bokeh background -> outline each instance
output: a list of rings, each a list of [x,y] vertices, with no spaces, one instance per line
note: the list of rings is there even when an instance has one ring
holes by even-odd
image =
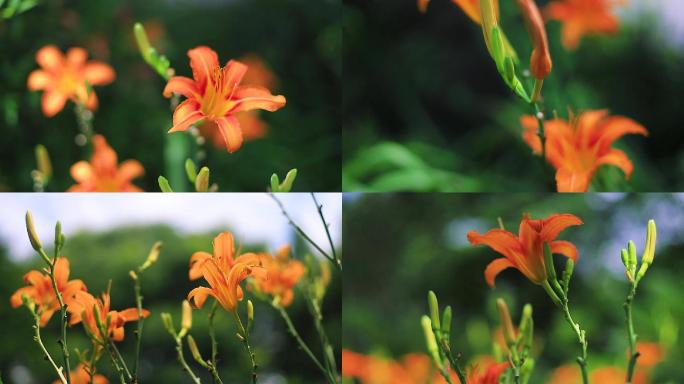
[[[345,191],[550,191],[552,181],[521,137],[520,115],[530,114],[529,107],[517,99],[501,80],[486,50],[481,29],[449,0],[431,0],[426,14],[419,13],[415,0],[344,0],[343,187]],[[650,137],[624,137],[615,144],[627,152],[636,166],[631,183],[625,182],[621,170],[602,166],[591,191],[681,191],[684,168],[684,138],[681,134],[684,111],[679,107],[684,87],[684,19],[680,0],[630,0],[615,8],[621,24],[617,35],[584,38],[578,51],[568,53],[560,44],[560,23],[553,21],[546,24],[555,68],[545,82],[543,92],[547,109],[566,119],[568,110],[609,109],[612,114],[626,115],[649,129]],[[514,1],[501,1],[501,25],[520,56],[523,70],[528,64],[531,47],[527,32]],[[540,8],[550,1],[538,0]]]
[[[684,194],[596,194],[574,195],[539,194],[345,194],[343,221],[346,259],[343,300],[343,348],[396,360],[408,352],[426,352],[419,316],[427,313],[427,292],[434,289],[442,306],[451,305],[453,309],[452,349],[463,353],[465,362],[477,355],[492,354],[492,334],[500,324],[494,303],[497,297],[505,298],[516,322],[526,302],[534,306],[535,344],[532,355],[536,360],[536,368],[530,383],[545,383],[554,368],[564,364],[573,364],[578,349],[574,335],[543,289],[531,283],[515,270],[508,270],[499,275],[495,289],[490,289],[483,276],[484,269],[498,254],[484,246],[472,247],[465,237],[469,230],[485,231],[497,227],[497,217],[501,217],[507,229],[516,233],[521,215],[527,211],[534,218],[543,218],[554,213],[572,213],[584,219],[584,225],[567,229],[558,238],[572,242],[579,248],[579,258],[569,293],[572,315],[588,333],[590,369],[605,366],[626,367],[627,339],[622,305],[629,290],[620,256],[620,249],[626,247],[628,240],[634,240],[640,256],[645,242],[646,222],[652,218],[657,221],[658,235],[655,260],[639,287],[633,307],[636,331],[641,341],[656,342],[664,351],[664,359],[651,372],[651,383],[679,383],[684,381],[684,369],[680,363],[684,353],[680,337],[684,306],[679,294],[684,288],[681,275],[684,265],[680,256],[684,248],[681,229],[684,224]],[[557,256],[556,265],[563,266],[562,257]]]
[[[190,134],[167,135],[172,116],[168,99],[161,97],[165,83],[141,58],[132,33],[134,22],[143,22],[155,47],[169,58],[178,75],[191,75],[186,51],[199,45],[208,45],[217,52],[221,63],[248,55],[259,57],[279,80],[272,92],[286,96],[288,105],[276,113],[263,112],[259,115],[269,126],[266,137],[247,143],[234,155],[205,143],[206,158],[200,162],[211,167],[212,177],[223,191],[265,191],[272,173],[276,172],[282,179],[288,170],[296,167],[299,171],[294,191],[340,191],[339,165],[341,160],[340,114],[341,36],[339,0],[306,1],[302,0],[150,0],[39,1],[35,7],[0,23],[0,130],[3,136],[0,146],[0,190],[29,191],[34,187],[30,172],[36,167],[33,151],[36,144],[45,144],[52,158],[55,176],[48,186],[48,191],[63,191],[73,184],[68,168],[78,160],[89,158],[88,149],[75,145],[75,137],[79,131],[71,103],[55,117],[48,119],[40,111],[40,92],[27,92],[26,81],[29,73],[36,68],[35,52],[45,44],[55,44],[63,50],[76,45],[88,49],[92,58],[110,63],[118,75],[114,83],[95,88],[101,104],[94,118],[95,132],[103,134],[122,159],[138,159],[143,165],[147,174],[135,183],[147,191],[158,191],[157,179],[160,174],[166,176],[175,190],[189,189],[182,164],[171,148],[193,146]]]
[[[26,209],[32,211],[38,233],[44,244],[52,244],[55,221],[61,220],[67,240],[63,253],[71,262],[71,278],[82,278],[92,293],[100,294],[112,280],[112,308],[119,310],[135,306],[133,286],[128,271],[141,265],[154,241],[163,241],[159,261],[145,273],[142,283],[145,306],[152,314],[145,322],[141,359],[141,382],[154,383],[189,382],[177,361],[173,340],[163,327],[160,314],[169,311],[179,324],[181,302],[192,288],[207,283],[187,280],[189,258],[196,250],[212,251],[211,240],[221,231],[232,231],[244,251],[274,251],[283,244],[292,244],[294,257],[301,258],[314,252],[296,236],[276,204],[266,194],[235,194],[224,196],[186,194],[138,195],[134,198],[113,194],[95,196],[4,194],[0,198],[0,206],[4,219],[0,226],[0,317],[0,375],[7,384],[50,383],[54,378],[54,373],[33,341],[32,318],[25,308],[12,309],[9,305],[10,294],[23,285],[22,276],[31,269],[42,267],[43,263],[30,247],[25,231],[24,216]],[[322,376],[289,334],[281,317],[267,304],[255,300],[255,321],[252,341],[260,367],[260,382],[265,384],[304,383],[324,383]],[[241,343],[237,341],[232,316],[219,310],[216,321],[221,374],[225,383],[247,383],[252,368]],[[287,194],[279,197],[294,220],[318,243],[328,250],[326,235],[311,197],[307,194]],[[341,287],[339,274],[333,270],[333,278],[324,300],[323,321],[335,351],[339,352],[341,333]],[[315,352],[319,353],[318,337],[301,294],[295,291],[295,300],[288,311],[299,332]],[[341,196],[337,194],[318,194],[337,249],[341,249]],[[206,357],[210,345],[206,318],[208,307],[195,312],[191,333]],[[61,356],[56,340],[59,332],[59,318],[54,317],[42,333],[44,342],[54,356]],[[68,329],[69,347],[84,350],[89,346],[81,324]],[[135,322],[126,326],[126,338],[119,346],[129,364],[134,356],[135,339],[133,333]],[[186,344],[186,358],[205,383],[211,380],[205,369],[194,363]],[[107,357],[103,356],[98,368],[114,382],[115,376]]]

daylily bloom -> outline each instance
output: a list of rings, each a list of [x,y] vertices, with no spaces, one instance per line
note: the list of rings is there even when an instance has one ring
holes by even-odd
[[[91,382],[90,376],[84,364],[79,364],[76,369],[71,371],[70,374],[71,384],[109,384],[108,380],[105,376],[98,374],[93,375]],[[55,380],[52,384],[61,384],[61,380]]]
[[[201,46],[187,51],[193,73],[193,79],[180,76],[173,77],[168,82],[163,93],[165,97],[170,97],[174,93],[184,95],[187,99],[177,106],[173,116],[173,126],[168,132],[185,131],[192,125],[202,121],[206,124],[210,124],[219,130],[225,142],[227,150],[232,153],[239,149],[243,141],[243,134],[236,116],[237,113],[258,109],[263,109],[273,112],[284,106],[286,102],[285,96],[280,95],[274,96],[268,89],[257,86],[241,86],[240,84],[248,68],[242,63],[231,59],[224,68],[220,67],[217,54],[211,49],[205,46]]]
[[[475,22],[479,24],[481,23],[481,16],[479,2],[478,0],[452,0],[453,3],[460,7],[469,18]],[[428,5],[430,0],[418,0],[418,7],[421,12],[426,12]],[[495,0],[494,3],[498,15],[498,0]]]
[[[250,276],[254,276],[258,278],[264,278],[263,269],[257,265],[241,263],[237,263],[228,270],[222,269],[219,264],[219,261],[214,258],[210,258],[200,264],[204,279],[209,283],[210,288],[204,287],[197,287],[190,291],[186,299],[193,302],[197,308],[201,308],[209,296],[214,297],[224,309],[231,312],[236,310],[237,305],[243,298],[243,292],[240,283]]]
[[[606,366],[592,370],[589,375],[590,382],[594,383],[609,384],[624,384],[626,376],[626,369],[612,366]],[[547,381],[547,384],[578,384],[582,383],[582,379],[580,370],[576,364],[569,364],[557,368],[553,371],[550,377]],[[647,375],[637,370],[634,374],[631,384],[647,384],[649,381]]]
[[[496,276],[502,271],[508,268],[516,268],[532,282],[540,285],[546,282],[548,277],[545,265],[544,245],[549,244],[552,253],[561,254],[576,261],[578,256],[578,252],[575,246],[568,241],[556,240],[561,231],[571,226],[584,224],[579,217],[571,214],[555,214],[541,220],[533,220],[525,213],[520,224],[518,236],[503,229],[492,229],[483,235],[475,231],[468,232],[467,237],[472,245],[485,245],[504,256],[493,261],[488,265],[484,273],[485,278],[488,284],[493,288]]]
[[[557,20],[563,22],[562,31],[562,42],[564,47],[568,50],[575,50],[579,45],[582,37],[589,34],[612,34],[617,32],[619,28],[619,22],[616,16],[612,12],[612,8],[621,2],[614,0],[557,0],[550,3],[545,9],[545,14],[548,19]]]
[[[79,161],[72,166],[70,171],[73,179],[78,183],[69,188],[68,192],[139,192],[143,190],[132,184],[132,180],[143,175],[144,170],[141,164],[136,160],[127,160],[119,165],[117,154],[108,144],[105,138],[100,135],[95,135],[92,139],[94,150],[90,163],[83,161]]]
[[[88,53],[84,48],[72,48],[68,50],[66,56],[54,45],[48,45],[41,48],[36,54],[36,60],[42,69],[32,71],[26,84],[30,90],[43,90],[42,101],[42,110],[45,116],[51,117],[61,111],[68,99],[84,105],[91,110],[97,109],[98,101],[94,91],[88,92],[88,86],[105,85],[111,83],[116,77],[113,69],[107,64],[96,61],[87,61]]]
[[[499,384],[499,378],[509,367],[509,362],[497,363],[496,360],[489,356],[482,356],[477,358],[475,363],[472,364],[466,373],[466,382],[474,384]]]
[[[260,261],[266,270],[266,279],[254,279],[252,286],[259,292],[270,295],[279,299],[279,304],[284,307],[288,306],[292,303],[294,296],[293,288],[306,273],[306,269],[303,263],[297,260],[291,260],[289,255],[290,251],[290,246],[283,246],[278,251],[275,257],[269,254],[259,254]]]
[[[235,241],[233,235],[229,232],[222,232],[213,239],[213,255],[206,252],[200,251],[193,253],[190,259],[189,266],[189,280],[197,280],[203,276],[202,265],[205,261],[211,259],[215,260],[220,269],[228,272],[235,264],[240,263],[251,265],[258,265],[260,261],[258,255],[249,253],[235,257]]]
[[[637,362],[637,366],[649,369],[653,367],[659,363],[664,359],[665,353],[664,347],[657,343],[651,342],[638,342],[636,348],[640,355]]]
[[[516,0],[517,4],[521,11],[526,24],[528,31],[533,43],[533,48],[530,60],[530,71],[536,79],[541,80],[548,76],[552,68],[552,64],[544,22],[540,12],[534,0]]]
[[[607,110],[585,111],[570,122],[560,119],[549,120],[545,122],[546,148],[546,159],[557,170],[556,175],[557,188],[559,192],[586,192],[592,177],[600,166],[606,164],[615,165],[624,171],[627,179],[631,177],[633,170],[633,164],[623,151],[612,148],[613,142],[625,134],[639,134],[647,136],[648,132],[643,126],[633,120],[623,116],[609,116]],[[536,154],[541,154],[542,150],[541,142],[537,134],[538,127],[536,119],[532,116],[523,116],[520,121],[524,129],[523,138]]]
[[[246,55],[238,60],[246,65],[249,69],[245,74],[242,80],[243,83],[250,84],[270,89],[277,85],[277,80],[275,75],[262,59],[255,55]],[[261,119],[259,110],[252,110],[235,114],[242,132],[243,138],[246,142],[262,138],[267,135],[268,127],[266,122]],[[201,135],[212,142],[214,146],[224,149],[226,145],[222,133],[211,124],[200,124],[199,129]]]
[[[122,311],[118,311],[110,310],[110,296],[108,292],[103,293],[101,298],[96,298],[87,292],[79,291],[74,296],[67,304],[67,310],[70,315],[69,325],[73,325],[82,322],[88,334],[95,340],[99,342],[104,342],[106,338],[115,341],[122,341],[124,338],[124,323],[139,320],[138,308],[129,308]],[[106,335],[103,335],[98,326],[97,314],[99,314],[99,321],[105,328]],[[151,314],[148,310],[142,308],[142,317],[146,318]]]
[[[45,327],[54,313],[60,310],[59,302],[53,288],[51,279],[47,274],[37,270],[33,270],[24,275],[23,280],[28,286],[20,288],[11,296],[10,301],[12,307],[16,308],[23,305],[23,301],[22,297],[26,297],[36,305],[36,310],[40,317],[40,326]],[[57,284],[57,288],[65,302],[69,300],[79,291],[86,291],[87,289],[83,281],[77,279],[69,281],[69,276],[70,272],[68,259],[64,257],[58,257],[55,264],[55,279]]]
[[[396,361],[357,353],[343,348],[342,353],[342,374],[343,378],[355,378],[359,380],[361,384],[423,384],[427,383],[446,384],[444,378],[436,372],[429,357],[423,354],[415,353],[408,354],[402,357],[400,361]],[[452,373],[452,382],[458,383],[458,379],[456,375]]]

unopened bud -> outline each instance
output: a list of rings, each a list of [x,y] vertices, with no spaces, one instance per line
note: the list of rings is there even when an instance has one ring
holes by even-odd
[[[254,308],[253,304],[251,300],[247,300],[247,316],[248,320],[247,325],[247,331],[248,333],[251,329],[253,324],[254,318]]]
[[[197,345],[192,335],[189,335],[187,339],[189,348],[193,357],[196,361],[202,365],[206,365],[206,363],[202,357],[199,350]]]
[[[436,295],[433,291],[428,291],[428,298],[429,310],[431,322],[437,331],[441,329],[440,325],[438,301]]]
[[[210,172],[209,168],[205,166],[206,167],[202,167],[195,181],[195,187],[197,192],[207,192],[209,185]]]
[[[185,163],[185,170],[188,178],[190,182],[194,183],[195,182],[197,177],[197,173],[195,164],[192,160],[192,159],[188,158]]]
[[[173,324],[173,320],[171,314],[165,312],[161,314],[162,321],[164,326],[167,331],[175,337],[176,336],[176,332]]]
[[[280,192],[290,192],[292,188],[294,182],[296,178],[298,172],[297,169],[291,169],[286,175],[285,179],[283,181],[279,186]]]
[[[143,272],[145,270],[157,262],[162,244],[162,242],[156,242],[151,249],[148,254],[148,256],[146,260],[140,268]]]
[[[636,280],[638,281],[643,277],[650,266],[654,260],[657,234],[656,228],[656,224],[654,220],[649,220],[647,227],[647,234],[646,243],[642,257],[641,262],[641,266],[637,275]]]
[[[52,175],[52,167],[48,152],[45,146],[38,144],[35,149],[35,153],[37,165],[37,169],[40,173],[43,178],[43,182],[47,182]]]
[[[34,250],[38,251],[42,249],[42,244],[36,232],[32,216],[29,210],[28,212],[27,210],[25,218],[27,231],[30,242]]]
[[[185,299],[182,303],[182,312],[181,333],[187,332],[187,331],[191,329],[192,325],[192,309],[189,302]]]
[[[432,359],[435,364],[440,370],[443,369],[443,363],[440,357],[439,350],[435,336],[432,326],[432,322],[428,316],[424,315],[421,318],[421,325],[423,329],[425,339],[428,352]]]
[[[516,336],[509,310],[504,300],[500,298],[496,300],[497,309],[500,317],[504,335],[506,341],[509,346],[515,343]]]
[[[442,335],[446,343],[449,343],[450,339],[450,331],[452,319],[452,311],[451,306],[446,306],[443,313],[441,328],[442,330]]]
[[[534,0],[517,0],[516,2],[522,14],[533,44],[533,48],[530,60],[530,70],[533,76],[539,80],[543,80],[551,72],[552,64],[545,27],[544,21],[538,8]]]

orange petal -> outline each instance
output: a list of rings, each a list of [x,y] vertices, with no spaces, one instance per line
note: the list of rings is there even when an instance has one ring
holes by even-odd
[[[556,173],[556,180],[558,192],[587,192],[591,177],[594,173],[586,172],[576,172],[569,170],[566,168],[559,168]]]
[[[54,271],[55,275],[55,279],[59,288],[62,289],[66,286],[70,272],[69,267],[69,260],[64,257],[58,257],[55,263],[55,269]]]
[[[87,51],[85,49],[78,47],[72,47],[67,52],[66,59],[70,65],[75,68],[82,66],[86,62],[88,55]]]
[[[205,117],[199,109],[199,105],[196,101],[189,99],[178,105],[174,112],[173,119],[174,126],[168,131],[169,133],[187,130],[191,125]]]
[[[489,263],[485,270],[484,275],[487,283],[491,288],[495,287],[495,279],[500,272],[506,269],[511,268],[515,268],[512,262],[506,258],[498,258]]]
[[[54,45],[48,45],[41,48],[36,54],[36,60],[39,65],[43,68],[49,71],[59,70],[64,64],[64,57],[61,51]]]
[[[223,69],[223,86],[227,89],[232,89],[237,87],[241,83],[242,79],[247,71],[248,67],[244,64],[238,61],[234,60],[230,60]]]
[[[28,89],[33,91],[38,90],[42,90],[48,88],[52,82],[52,78],[46,71],[42,70],[35,70],[31,72],[27,81],[27,85]]]
[[[233,95],[233,100],[235,101],[235,105],[229,113],[235,113],[257,109],[261,109],[273,112],[283,107],[286,103],[285,97],[281,95],[272,95],[268,89],[256,86],[241,86],[236,89]]]
[[[184,96],[187,98],[192,98],[199,99],[199,90],[196,82],[192,79],[185,77],[180,76],[176,76],[169,79],[163,91],[163,96],[167,97],[171,97],[173,93],[179,94]]]
[[[421,13],[426,13],[428,5],[430,0],[418,0],[417,3],[418,8]]]
[[[605,119],[600,126],[600,137],[598,140],[602,148],[608,148],[616,140],[626,134],[639,134],[644,136],[648,136],[648,131],[642,125],[631,119],[623,116],[613,116]]]
[[[202,271],[201,266],[202,262],[212,257],[208,252],[196,252],[191,256],[189,264],[190,269],[189,270],[189,280],[195,280],[202,277]]]
[[[118,157],[115,151],[110,147],[103,135],[95,135],[92,139],[94,150],[91,160],[91,164],[96,174],[101,174],[115,176],[118,162]]]
[[[28,287],[24,287],[20,288],[12,294],[10,300],[10,304],[13,308],[17,308],[23,305],[23,296],[32,297],[35,295],[35,287],[30,286]]]
[[[538,131],[538,123],[535,117],[530,115],[525,115],[520,118],[520,123],[524,129],[523,136],[524,141],[530,146],[535,154],[541,154],[542,150],[541,143],[540,139],[537,133]]]
[[[125,331],[123,326],[119,326],[121,327],[116,327],[111,331],[112,335],[112,337],[111,335],[113,341],[121,341],[123,340],[125,335]]]
[[[54,309],[46,308],[48,309],[43,309],[43,311],[40,316],[40,327],[45,327],[48,323],[55,311],[55,309]]]
[[[475,22],[479,24],[481,23],[481,14],[478,1],[476,0],[452,0],[454,4],[458,5],[466,14],[470,18]],[[496,6],[498,9],[498,0],[495,0]]]
[[[550,242],[556,239],[559,234],[565,229],[571,226],[583,225],[582,220],[577,216],[570,214],[554,214],[543,220],[540,235],[541,239],[546,242]]]
[[[187,297],[188,301],[193,301],[196,308],[202,308],[209,295],[215,297],[214,291],[208,288],[204,287],[197,287],[190,291]]]
[[[557,240],[549,243],[551,252],[554,254],[560,254],[565,256],[571,259],[576,262],[578,258],[578,251],[574,244],[567,241]]]
[[[631,177],[634,168],[632,163],[628,156],[623,151],[616,149],[611,149],[609,152],[602,156],[598,159],[597,164],[601,165],[608,164],[616,166],[624,172],[627,179]]]
[[[235,117],[231,116],[226,117],[215,120],[216,125],[223,137],[227,147],[228,152],[232,153],[236,151],[241,147],[243,140],[242,133],[240,128],[239,123]]]
[[[472,245],[485,245],[491,248],[498,253],[512,260],[516,259],[515,254],[519,252],[521,248],[521,245],[517,237],[511,233],[507,231],[499,229],[493,229],[483,235],[473,231],[468,232],[467,238]]]
[[[234,238],[230,232],[223,232],[214,238],[213,243],[214,257],[220,258],[224,258],[228,260],[233,261],[234,246]]]
[[[138,309],[136,308],[129,308],[122,311],[119,311],[119,314],[123,319],[126,322],[134,321],[139,319],[140,317],[138,313]],[[144,318],[149,317],[150,313],[147,309],[142,309],[141,311],[143,319]]]
[[[194,79],[202,86],[204,86],[206,81],[210,78],[214,70],[219,67],[218,57],[215,51],[208,47],[204,46],[200,46],[188,51],[188,55],[190,59],[190,65],[192,69]]]
[[[131,180],[141,176],[144,174],[144,169],[142,165],[139,161],[135,160],[127,160],[120,164],[117,175],[117,179],[121,182],[130,182]]]
[[[42,110],[45,116],[52,117],[62,110],[67,100],[67,96],[60,92],[56,90],[48,90],[43,93],[42,98]]]
[[[116,77],[116,74],[112,67],[104,63],[95,61],[90,61],[92,62],[87,63],[84,69],[84,76],[87,81],[92,85],[105,85],[110,83],[114,81]]]
[[[80,161],[71,166],[70,171],[71,175],[74,180],[79,183],[84,183],[91,182],[95,177],[93,169],[89,162],[84,161]]]

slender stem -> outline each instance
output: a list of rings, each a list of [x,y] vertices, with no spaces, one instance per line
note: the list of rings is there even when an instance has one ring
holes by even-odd
[[[331,384],[337,382],[331,376],[329,371],[323,366],[300,336],[292,322],[286,310],[282,306],[271,303],[272,307],[278,311],[285,322],[291,335],[295,338],[301,349],[305,352],[318,368],[322,371],[326,378]]]
[[[142,304],[143,298],[141,292],[141,284],[140,280],[142,276],[142,271],[139,270],[135,279],[134,277],[134,289],[135,293],[136,305],[138,316],[137,328],[135,332],[136,340],[135,358],[134,362],[133,375],[132,383],[138,383],[138,373],[141,345],[142,335],[143,331],[144,319],[142,311]]]
[[[581,352],[580,356],[578,356],[576,360],[581,370],[583,382],[584,384],[588,384],[589,382],[587,366],[587,351],[588,343],[587,343],[585,331],[581,329],[580,325],[574,321],[571,315],[568,304],[568,299],[564,296],[561,304],[565,319],[570,325],[577,337],[580,346]]]
[[[325,251],[303,231],[303,229],[297,225],[288,213],[282,203],[273,193],[269,193],[272,199],[276,202],[289,223],[302,237],[327,259],[333,263],[337,268],[341,270],[341,264],[339,264],[334,257],[333,257]]]
[[[214,371],[216,371],[217,364],[218,348],[218,343],[216,338],[214,324],[214,320],[218,307],[217,303],[218,302],[214,301],[208,316],[209,324],[209,332],[211,340],[211,359],[210,361]],[[218,376],[218,372],[214,377],[215,380],[220,382],[220,378],[216,380]]]
[[[636,346],[637,342],[637,335],[635,334],[632,315],[632,305],[636,292],[636,284],[632,282],[632,286],[624,304],[625,315],[628,335],[629,349],[628,366],[626,382],[627,384],[631,384],[636,366],[637,360],[641,354],[637,350]]]
[[[104,342],[104,347],[108,353],[110,357],[110,359],[119,377],[121,384],[125,384],[126,382],[124,375],[124,371],[120,364],[119,363],[117,358],[113,351],[108,342]]]
[[[200,379],[195,374],[190,367],[185,359],[183,349],[182,337],[175,336],[175,340],[176,346],[177,358],[183,369],[192,379],[193,383],[200,384]]]
[[[130,372],[123,358],[118,349],[112,340],[108,340],[116,356],[119,360],[128,380],[132,382],[133,381],[133,377]]]
[[[49,353],[43,344],[40,332],[40,316],[34,313],[34,318],[35,322],[33,328],[34,326],[34,339],[40,347],[45,357],[51,364],[55,370],[59,377],[60,381],[64,384],[68,384],[68,379],[64,376],[62,368],[58,367]]]
[[[55,274],[55,267],[57,260],[57,254],[50,263],[49,273],[53,289],[57,298],[60,308],[61,332],[61,339],[57,341],[61,347],[64,361],[64,368],[67,373],[66,379],[68,384],[71,383],[70,373],[71,371],[70,367],[69,350],[68,350],[66,333],[67,325],[67,308],[64,303],[63,298],[57,284]],[[47,256],[42,248],[38,251],[42,253],[44,258],[47,258]]]
[[[322,324],[323,317],[318,304],[309,294],[305,295],[308,308],[313,319],[315,327],[320,339],[323,355],[325,358],[326,366],[331,375],[335,378],[335,382],[337,382],[337,369],[332,347]]]
[[[317,210],[323,224],[326,234],[329,243],[331,248],[333,258],[336,265],[342,271],[342,266],[341,261],[338,256],[336,252],[334,243],[330,234],[329,225],[325,219],[322,209],[323,207],[317,200],[315,195],[312,191],[311,195],[314,202],[317,208]]]
[[[255,384],[257,383],[257,367],[255,353],[253,352],[249,342],[249,334],[244,327],[237,310],[232,311],[234,316],[237,326],[238,324],[240,334],[242,337],[242,341],[249,356],[252,364],[252,383]]]
[[[541,163],[544,173],[549,180],[550,176],[548,173],[548,167],[546,163],[547,156],[546,155],[547,150],[546,147],[546,138],[544,118],[544,114],[540,106],[537,102],[531,102],[534,109],[534,114],[536,121],[537,119],[538,127],[537,134],[540,140],[541,146]]]
[[[440,348],[449,361],[451,368],[455,371],[460,382],[464,384],[467,382],[465,374],[459,363],[460,356],[454,356],[448,344],[444,340],[442,343],[438,343]]]

